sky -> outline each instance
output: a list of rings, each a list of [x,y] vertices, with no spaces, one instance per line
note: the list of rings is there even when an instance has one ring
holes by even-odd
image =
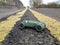
[[[26,6],[30,6],[29,1],[31,0],[20,0],[26,8]],[[47,4],[51,2],[55,2],[59,0],[42,0],[44,4]]]
[[[26,8],[26,6],[30,6],[29,1],[30,0],[20,0]]]
[[[46,4],[53,2],[57,2],[59,0],[43,0],[43,3]]]

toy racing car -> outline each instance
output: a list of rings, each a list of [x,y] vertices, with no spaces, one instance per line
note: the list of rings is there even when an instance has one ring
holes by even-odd
[[[32,27],[36,29],[37,31],[41,31],[46,28],[46,27],[45,23],[36,21],[26,20],[22,20],[19,25],[19,28],[22,29],[26,27]]]

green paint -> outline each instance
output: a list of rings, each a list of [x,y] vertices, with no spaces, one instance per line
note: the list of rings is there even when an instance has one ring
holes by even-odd
[[[39,28],[37,26],[41,27],[40,31],[41,29],[42,31],[45,27],[46,29],[46,27],[45,23],[36,21],[27,20],[23,20],[22,22],[21,20],[21,25],[22,23],[25,28],[25,26],[28,27],[35,27]]]

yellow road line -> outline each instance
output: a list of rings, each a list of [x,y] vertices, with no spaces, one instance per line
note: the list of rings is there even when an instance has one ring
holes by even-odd
[[[44,15],[45,14],[38,13],[38,12],[31,9],[30,10],[39,21],[45,22],[47,27],[50,31],[53,36],[59,41],[60,41],[60,22],[58,21],[56,21],[56,20]]]
[[[26,10],[24,10],[24,11],[16,13],[16,15],[13,15],[7,18],[7,20],[0,22],[0,42],[4,40],[4,38],[8,35],[9,31],[11,31],[14,26],[15,25],[17,21],[21,19],[20,16],[21,18],[24,14]]]

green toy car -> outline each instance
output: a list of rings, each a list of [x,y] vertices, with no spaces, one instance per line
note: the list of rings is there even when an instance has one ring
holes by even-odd
[[[22,20],[19,25],[19,28],[22,29],[26,27],[33,27],[34,28],[38,31],[40,31],[46,28],[46,24],[42,22],[35,21],[27,20]]]

